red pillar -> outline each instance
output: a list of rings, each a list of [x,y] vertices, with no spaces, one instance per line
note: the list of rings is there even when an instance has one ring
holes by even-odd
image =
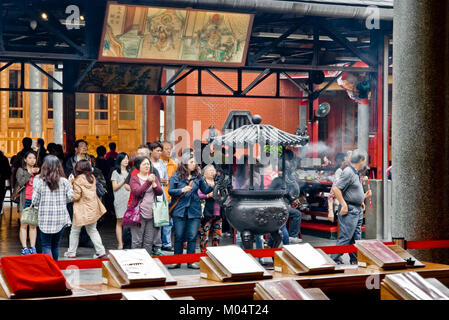
[[[147,119],[146,123],[147,133],[147,142],[151,142],[159,140],[160,136],[160,112],[161,108],[162,100],[160,96],[147,96]]]
[[[384,106],[384,102],[384,61],[384,57],[383,34],[380,32],[375,32],[375,40],[377,51],[378,58],[377,59],[377,81],[376,85],[377,103],[377,155],[377,175],[376,179],[382,179],[384,170],[383,165],[383,124],[384,126],[383,117],[383,108],[388,108],[388,100]]]

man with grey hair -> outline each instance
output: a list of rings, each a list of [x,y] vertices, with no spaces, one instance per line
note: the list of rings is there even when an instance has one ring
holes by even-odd
[[[350,159],[350,165],[344,169],[339,179],[332,188],[336,198],[339,202],[341,207],[338,216],[340,231],[336,246],[354,244],[356,240],[361,240],[361,229],[363,218],[364,202],[366,198],[371,197],[371,190],[365,193],[360,178],[359,171],[361,171],[366,167],[367,159],[367,152],[357,149],[352,152]],[[357,264],[357,253],[350,253],[350,264]],[[338,264],[342,264],[341,254],[335,254],[331,256]]]

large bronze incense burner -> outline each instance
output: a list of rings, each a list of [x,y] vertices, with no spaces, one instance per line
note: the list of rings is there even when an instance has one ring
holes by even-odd
[[[252,249],[255,235],[271,234],[273,239],[273,247],[279,247],[281,240],[279,229],[287,222],[289,215],[287,202],[285,198],[287,194],[285,180],[285,146],[303,146],[308,143],[309,138],[305,135],[299,136],[284,132],[270,125],[262,125],[260,117],[254,115],[253,124],[245,125],[225,135],[211,138],[212,142],[215,146],[242,147],[248,150],[251,158],[253,146],[257,145],[261,147],[268,146],[282,147],[281,163],[282,175],[282,187],[278,189],[259,190],[254,184],[254,175],[256,164],[249,162],[249,185],[247,189],[234,189],[232,183],[232,170],[226,169],[218,171],[215,181],[214,197],[224,208],[226,218],[232,227],[240,231],[244,249]]]

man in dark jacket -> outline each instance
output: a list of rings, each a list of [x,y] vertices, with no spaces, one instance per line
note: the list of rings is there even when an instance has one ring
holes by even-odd
[[[74,171],[76,163],[80,160],[88,160],[92,166],[94,175],[98,182],[102,184],[105,189],[106,187],[106,181],[101,171],[97,168],[94,157],[88,154],[88,143],[81,139],[75,141],[74,146],[75,150],[75,154],[67,159],[66,161],[64,170],[67,178],[72,174],[75,175]]]
[[[19,167],[22,167],[22,163],[23,157],[28,151],[33,150],[32,147],[32,139],[28,137],[24,137],[22,141],[23,149],[11,158],[11,170],[12,170],[10,178],[10,182],[11,188],[14,188],[16,181],[16,177],[15,179],[16,172]]]
[[[0,152],[0,207],[0,214],[4,213],[3,212],[3,204],[5,196],[6,190],[6,180],[9,180],[11,176],[11,168],[8,160],[1,150]]]

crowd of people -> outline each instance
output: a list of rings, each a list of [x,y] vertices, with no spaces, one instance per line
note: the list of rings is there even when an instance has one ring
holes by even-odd
[[[67,258],[76,258],[79,244],[89,238],[95,251],[94,258],[104,258],[107,253],[97,226],[99,219],[107,212],[112,212],[116,217],[115,233],[118,249],[131,248],[144,248],[153,256],[163,255],[162,251],[171,251],[175,254],[194,253],[198,237],[201,252],[205,252],[208,245],[219,246],[223,231],[224,210],[213,197],[214,178],[217,168],[212,164],[197,163],[192,149],[183,150],[181,157],[173,157],[173,144],[157,141],[139,146],[134,154],[118,153],[115,142],[109,143],[109,151],[103,146],[96,148],[97,158],[88,153],[88,143],[83,140],[75,141],[73,154],[65,158],[62,146],[50,142],[46,148],[43,140],[39,139],[34,151],[31,138],[24,138],[22,150],[9,161],[4,155],[0,154],[2,165],[0,184],[0,199],[2,205],[5,193],[5,180],[11,180],[12,194],[18,194],[17,200],[19,213],[31,206],[38,209],[39,218],[38,227],[21,223],[19,237],[23,255],[39,252],[49,253],[57,260],[60,243],[65,227],[70,226],[69,249],[63,254]],[[291,205],[299,193],[299,189],[288,192],[290,224],[281,228],[283,244],[301,243],[300,226],[302,213]],[[277,166],[269,164],[255,170],[252,182],[254,189],[280,189],[282,181]],[[247,155],[240,162],[234,161],[232,185],[235,190],[249,188],[249,167]],[[163,196],[173,208],[168,226],[156,227],[154,223],[153,206],[154,201],[161,201]],[[127,227],[122,225],[126,210],[137,210],[140,215],[140,224]],[[263,248],[267,239],[269,246],[272,241],[260,235],[255,238],[256,248]],[[349,154],[338,173],[344,177],[350,158]],[[287,150],[287,168],[293,155]],[[189,263],[188,268],[199,269],[199,264]],[[334,197],[341,202],[342,198],[337,189]],[[237,231],[236,242],[241,245],[241,237]],[[343,179],[338,179],[335,185],[341,186]],[[333,210],[329,210],[329,218],[333,220]],[[180,268],[179,263],[168,268]],[[287,171],[287,184],[291,180]],[[333,202],[328,206],[332,208]]]
[[[74,141],[74,153],[65,157],[62,146],[50,142],[46,148],[43,140],[39,139],[34,149],[31,138],[23,138],[23,149],[9,161],[1,152],[0,159],[2,166],[0,185],[0,197],[2,208],[6,189],[5,181],[10,180],[11,186],[11,195],[16,194],[19,214],[29,207],[36,207],[39,215],[38,226],[21,223],[19,235],[23,255],[41,252],[51,254],[57,261],[60,242],[66,227],[70,225],[69,244],[68,250],[63,254],[67,258],[76,258],[79,242],[89,237],[95,251],[94,258],[105,258],[106,250],[97,227],[97,221],[108,211],[114,212],[116,220],[115,234],[117,241],[117,249],[132,248],[144,248],[153,256],[163,255],[162,251],[171,251],[175,254],[194,253],[198,237],[201,252],[205,252],[208,245],[219,246],[223,231],[223,209],[213,197],[214,178],[217,170],[214,165],[203,165],[196,162],[192,148],[184,150],[180,159],[172,156],[173,147],[171,143],[157,141],[139,146],[134,154],[118,153],[115,142],[109,143],[109,151],[103,146],[96,148],[97,158],[88,153],[88,143],[83,140]],[[152,210],[154,201],[159,201],[163,195],[170,204],[176,203],[170,217],[170,224],[155,228]],[[122,226],[124,213],[131,208],[138,210],[141,218],[140,226]],[[243,188],[245,177],[238,177],[242,185],[236,180],[236,188]],[[245,166],[237,165],[237,178],[241,172],[246,171]],[[198,264],[192,263],[187,266],[194,269],[199,268]],[[173,265],[173,269],[181,265]]]

